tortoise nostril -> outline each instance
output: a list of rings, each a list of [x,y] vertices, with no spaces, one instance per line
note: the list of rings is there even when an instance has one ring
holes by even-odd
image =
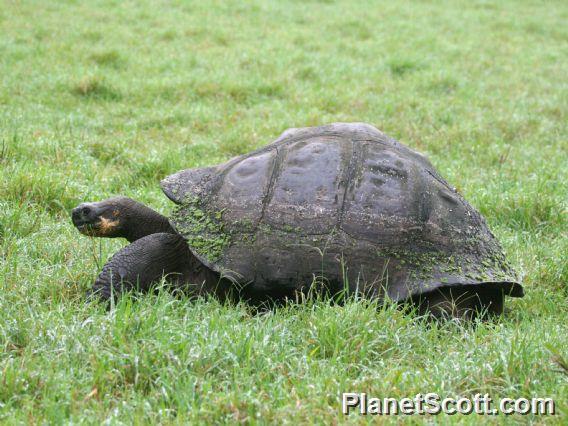
[[[94,212],[93,208],[87,205],[80,205],[78,206],[72,210],[72,217],[74,221],[79,222],[83,222],[91,220]]]

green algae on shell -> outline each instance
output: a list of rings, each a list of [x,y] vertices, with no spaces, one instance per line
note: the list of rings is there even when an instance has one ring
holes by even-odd
[[[187,241],[190,248],[200,256],[205,258],[210,262],[214,262],[220,258],[226,246],[230,243],[231,237],[229,233],[225,232],[222,220],[222,211],[208,212],[201,207],[198,200],[194,198],[190,198],[183,205],[179,205],[174,211],[172,217],[175,228]]]

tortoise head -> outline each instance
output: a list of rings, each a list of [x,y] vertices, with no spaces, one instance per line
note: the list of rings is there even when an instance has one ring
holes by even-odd
[[[82,203],[72,210],[71,217],[74,225],[84,235],[100,237],[120,237],[125,238],[131,242],[150,234],[162,232],[175,233],[175,231],[171,226],[168,219],[147,206],[127,197],[120,196],[111,198],[98,202],[92,202]]]
[[[90,202],[82,203],[72,210],[72,221],[75,227],[84,235],[102,237],[126,237],[129,233],[129,218],[132,214],[133,201],[125,197],[114,197],[98,202]]]

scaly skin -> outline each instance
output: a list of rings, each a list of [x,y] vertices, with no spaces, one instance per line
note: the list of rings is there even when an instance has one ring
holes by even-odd
[[[191,255],[184,240],[176,234],[166,233],[155,233],[138,239],[115,254],[102,269],[89,294],[108,300],[113,295],[118,295],[123,292],[134,289],[144,292],[148,291],[152,283],[157,282],[164,276],[170,281],[175,282],[185,278],[182,273],[190,259]]]

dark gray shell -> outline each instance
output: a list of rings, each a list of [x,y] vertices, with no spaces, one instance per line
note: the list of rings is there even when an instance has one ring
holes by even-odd
[[[393,299],[400,300],[445,286],[491,284],[503,289],[512,296],[523,296],[523,289],[507,262],[497,241],[478,212],[441,178],[425,157],[392,139],[370,125],[359,123],[337,123],[319,127],[287,130],[274,142],[261,149],[235,158],[219,166],[181,171],[163,180],[162,187],[167,196],[179,205],[171,220],[180,234],[186,238],[193,252],[205,265],[243,285],[251,285],[258,291],[297,289],[308,286],[316,279],[327,282],[330,286],[382,297],[385,291]]]

